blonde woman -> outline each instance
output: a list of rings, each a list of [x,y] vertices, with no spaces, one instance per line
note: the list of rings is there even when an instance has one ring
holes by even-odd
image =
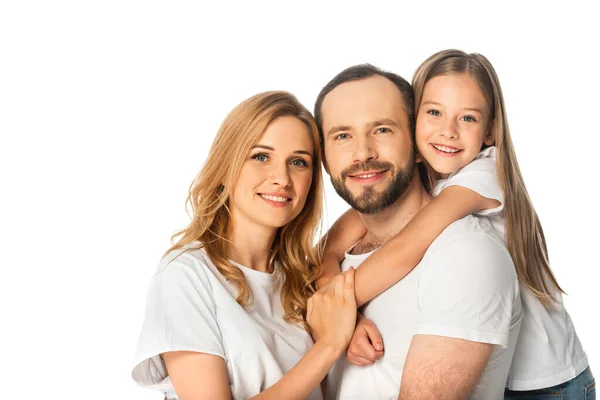
[[[419,262],[431,244],[451,223],[470,214],[486,215],[498,233],[504,238],[514,264],[520,284],[524,316],[508,378],[505,399],[539,399],[544,398],[595,399],[595,382],[585,353],[562,301],[562,290],[549,267],[547,249],[542,227],[528,195],[518,164],[509,131],[501,88],[497,74],[488,59],[479,54],[467,54],[458,50],[444,50],[429,57],[416,71],[412,82],[416,109],[416,142],[422,161],[427,167],[428,181],[435,199],[418,213],[404,229],[364,262],[357,272],[356,298],[358,306],[375,297],[409,274]],[[344,251],[362,237],[366,230],[358,214],[350,209],[332,228],[319,285],[326,288],[327,280],[339,273],[339,262],[344,256]],[[347,360],[357,365],[370,365],[384,354],[384,342],[373,323],[365,320],[360,323],[348,350]]]
[[[205,165],[191,185],[188,200],[192,213],[192,222],[173,237],[178,239],[161,261],[148,291],[145,320],[138,346],[133,377],[139,384],[164,391],[167,399],[321,399],[320,383],[336,360],[346,348],[354,329],[356,314],[353,283],[353,271],[336,279],[328,289],[314,293],[313,287],[318,259],[312,244],[322,214],[322,182],[318,130],[311,115],[291,94],[284,92],[265,92],[245,100],[228,115],[218,132]]]

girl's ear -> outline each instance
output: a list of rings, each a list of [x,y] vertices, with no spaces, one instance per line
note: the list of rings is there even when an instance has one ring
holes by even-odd
[[[494,120],[492,120],[489,125],[488,130],[484,139],[484,144],[488,146],[493,146],[495,143],[495,139],[493,134],[493,130]]]

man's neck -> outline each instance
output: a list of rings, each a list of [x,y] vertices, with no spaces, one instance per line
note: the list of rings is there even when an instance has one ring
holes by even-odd
[[[352,254],[363,254],[377,249],[402,230],[415,215],[427,204],[431,201],[431,198],[421,183],[417,171],[410,185],[402,195],[391,205],[376,214],[372,215],[360,214],[363,221],[367,229],[367,233],[364,237],[351,251]]]

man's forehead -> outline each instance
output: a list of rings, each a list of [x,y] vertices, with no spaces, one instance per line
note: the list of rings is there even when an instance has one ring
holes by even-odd
[[[340,85],[327,94],[322,105],[322,113],[323,127],[326,132],[333,125],[365,125],[380,120],[394,120],[400,123],[407,119],[405,108],[401,94],[395,84],[386,78],[379,76],[375,76],[355,81],[346,82]]]

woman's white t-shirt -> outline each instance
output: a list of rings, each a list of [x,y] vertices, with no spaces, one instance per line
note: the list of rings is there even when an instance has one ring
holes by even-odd
[[[556,300],[554,309],[546,309],[531,291],[522,286],[520,291],[524,314],[520,332],[508,377],[507,387],[512,390],[533,390],[557,385],[565,382],[577,376],[587,368],[588,360],[577,335],[570,317],[563,304],[561,292],[554,292]],[[505,237],[503,208],[504,200],[496,172],[496,148],[492,146],[482,150],[474,160],[445,179],[439,180],[431,195],[436,196],[445,188],[451,186],[461,186],[472,190],[484,197],[498,200],[501,204],[496,208],[482,211],[476,214],[488,217],[493,226],[501,236]]]
[[[273,274],[262,273],[234,263],[242,270],[253,293],[253,302],[246,310],[236,302],[237,289],[220,274],[203,249],[174,250],[162,260],[155,275],[153,276],[147,298],[145,319],[138,345],[132,374],[135,381],[145,387],[157,389],[165,393],[169,400],[177,397],[160,357],[161,353],[173,351],[190,351],[211,354],[222,358],[226,364],[231,392],[233,399],[248,399],[273,385],[298,362],[313,345],[311,337],[303,328],[283,321],[284,312],[279,298],[284,276],[278,264]],[[313,400],[322,399],[320,388],[316,388],[309,398]]]

